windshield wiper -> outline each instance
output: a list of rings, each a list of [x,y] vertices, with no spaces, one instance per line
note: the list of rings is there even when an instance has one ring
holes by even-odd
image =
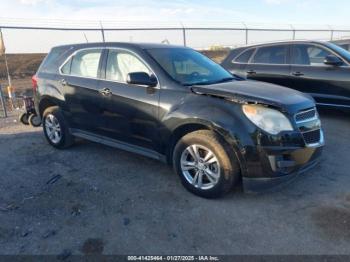
[[[233,80],[236,80],[236,78],[232,77],[228,77],[226,78],[225,78],[215,81],[200,82],[190,83],[185,83],[184,86],[188,86],[201,85],[207,85],[216,84],[220,83],[229,82]]]
[[[216,83],[220,83],[229,82],[233,80],[236,80],[236,78],[232,77],[226,77],[228,78],[224,78],[220,80],[213,82]]]
[[[211,82],[197,82],[193,83],[185,83],[182,85],[187,86],[202,85],[209,85],[213,83]]]

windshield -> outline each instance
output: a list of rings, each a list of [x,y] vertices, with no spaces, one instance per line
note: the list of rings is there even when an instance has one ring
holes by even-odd
[[[350,52],[339,46],[335,44],[331,43],[327,43],[328,46],[343,57],[345,59],[349,62],[350,62]]]
[[[191,49],[181,48],[159,48],[157,49],[151,49],[147,50],[149,53],[168,74],[176,81],[183,85],[206,85],[224,82],[228,81],[232,81],[236,79],[227,71],[213,61],[198,52]]]

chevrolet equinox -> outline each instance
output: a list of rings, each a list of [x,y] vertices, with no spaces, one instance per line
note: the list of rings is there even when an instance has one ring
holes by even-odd
[[[54,47],[43,62],[33,80],[36,113],[41,117],[45,137],[52,146],[61,149],[72,145],[75,137],[82,138],[157,159],[170,164],[179,176],[185,188],[197,195],[209,198],[219,197],[228,191],[241,180],[245,191],[259,191],[270,188],[292,178],[315,165],[319,158],[324,142],[323,133],[314,101],[309,95],[290,89],[267,83],[245,80],[233,75],[205,56],[189,48],[157,44],[111,43],[89,43]]]

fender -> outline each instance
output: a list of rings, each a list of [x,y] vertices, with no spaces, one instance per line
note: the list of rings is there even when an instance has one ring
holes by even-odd
[[[168,157],[172,155],[172,150],[178,139],[177,135],[179,130],[183,129],[191,132],[200,129],[207,129],[212,130],[217,133],[231,146],[232,146],[240,164],[242,175],[246,172],[246,164],[243,155],[246,144],[252,144],[253,142],[248,133],[241,131],[246,129],[241,126],[250,126],[245,119],[243,119],[241,111],[241,105],[219,98],[213,100],[213,97],[193,95],[187,97],[186,102],[174,107],[165,115],[161,121],[163,125],[161,129],[162,144],[163,152],[165,151]]]

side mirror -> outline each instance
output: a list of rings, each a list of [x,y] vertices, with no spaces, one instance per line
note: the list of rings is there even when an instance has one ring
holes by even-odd
[[[328,55],[324,60],[324,64],[334,66],[339,66],[343,65],[343,61],[338,57],[334,55]]]
[[[155,87],[157,84],[157,80],[155,76],[151,76],[148,74],[144,72],[132,72],[134,73],[129,73],[127,77],[127,82],[128,84],[141,85],[151,87]]]

